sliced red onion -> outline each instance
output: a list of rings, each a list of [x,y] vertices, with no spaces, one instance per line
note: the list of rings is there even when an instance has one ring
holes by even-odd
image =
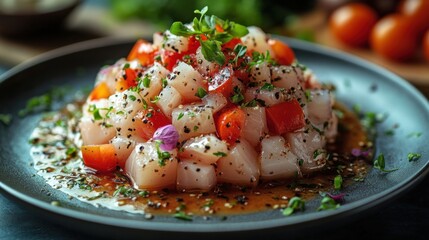
[[[337,194],[326,193],[326,195],[333,199],[335,202],[340,203],[344,201],[344,196],[347,195],[343,193]]]
[[[179,138],[179,134],[173,125],[170,124],[159,128],[156,130],[153,136],[153,140],[159,140],[163,143],[160,146],[162,150],[167,151],[169,151],[175,148]]]

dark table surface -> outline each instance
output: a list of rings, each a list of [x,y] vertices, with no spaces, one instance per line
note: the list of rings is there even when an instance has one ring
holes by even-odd
[[[307,234],[304,239],[328,239],[332,240],[339,239],[372,239],[376,237],[378,239],[428,239],[429,215],[429,176],[416,186],[397,199],[381,206],[374,211],[364,216],[358,216],[349,223],[338,226],[334,226],[326,231],[318,231],[317,234]],[[0,239],[96,239],[93,237],[81,232],[67,229],[60,224],[51,222],[40,216],[32,212],[26,207],[8,198],[0,193]],[[9,66],[0,65],[0,75],[7,70]]]

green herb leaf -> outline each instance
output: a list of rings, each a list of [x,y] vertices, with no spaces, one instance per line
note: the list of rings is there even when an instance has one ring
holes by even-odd
[[[183,24],[182,22],[175,22],[171,25],[170,30],[170,32],[175,35],[177,36],[181,36],[188,37],[194,35],[194,32]]]
[[[219,157],[223,157],[227,156],[227,154],[223,152],[216,152],[212,154]]]
[[[274,90],[274,85],[273,85],[269,83],[264,83],[264,85],[259,89],[261,90],[265,90],[270,91]]]
[[[340,190],[342,187],[343,179],[341,175],[337,175],[336,177],[335,175],[334,182],[334,189],[336,190]]]
[[[180,112],[177,118],[177,120],[180,120],[184,115],[184,113],[182,112]]]
[[[305,210],[305,201],[300,198],[295,196],[289,200],[288,207],[283,210],[282,213],[283,215],[288,216],[292,215],[295,211],[301,210],[301,211]]]
[[[180,212],[176,212],[173,216],[174,217],[181,220],[188,221],[192,221],[193,219],[191,218],[193,217],[187,214],[183,211],[178,211]]]
[[[149,77],[146,75],[143,79],[143,85],[145,88],[149,88],[150,86],[151,81]]]
[[[128,95],[128,98],[132,101],[136,101],[137,98],[133,95]]]
[[[408,156],[408,161],[411,162],[416,161],[420,159],[422,155],[418,153],[408,153],[407,158]]]
[[[123,70],[130,68],[130,64],[129,63],[125,63],[123,67]]]
[[[200,98],[202,98],[207,95],[207,93],[205,89],[201,87],[200,87],[197,89],[197,93],[194,95]]]
[[[240,88],[237,86],[236,85],[233,89],[233,95],[231,97],[231,101],[236,104],[240,104],[244,99],[244,97],[242,93],[241,92]]]
[[[243,45],[239,44],[237,44],[234,48],[234,50],[233,50],[236,55],[232,62],[237,64],[238,58],[245,56],[245,55],[247,52],[247,47]]]
[[[12,115],[10,114],[0,114],[0,122],[1,122],[5,125],[9,125],[11,123],[12,119]]]
[[[230,22],[230,34],[231,34],[235,37],[239,38],[244,36],[248,34],[249,33],[248,28],[240,24],[234,22]]]
[[[392,172],[398,170],[398,168],[387,170],[385,168],[385,161],[384,154],[381,153],[374,161],[373,165],[375,166],[373,167],[383,172],[387,173]]]
[[[333,210],[338,208],[339,206],[340,208],[340,204],[335,202],[335,200],[328,196],[322,197],[321,204],[317,210],[319,211],[328,210]]]
[[[160,97],[159,96],[155,96],[153,100],[150,101],[155,104],[160,100]]]
[[[225,61],[225,56],[221,50],[221,46],[219,41],[213,40],[208,40],[204,41],[200,40],[201,47],[202,53],[205,59],[211,62],[215,62],[219,64],[220,65],[224,65]]]
[[[162,78],[162,87],[164,88],[168,86],[168,82],[166,78]]]

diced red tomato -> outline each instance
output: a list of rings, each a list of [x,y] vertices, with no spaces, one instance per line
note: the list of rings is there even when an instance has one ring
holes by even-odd
[[[281,41],[274,39],[269,39],[268,42],[274,52],[275,56],[274,56],[278,63],[282,65],[288,65],[292,64],[295,58],[295,55],[292,49],[287,45]]]
[[[115,149],[112,144],[103,144],[99,145],[86,145],[81,148],[84,164],[89,167],[93,168],[101,172],[110,172],[114,170],[118,164]]]
[[[188,49],[186,53],[187,54],[195,54],[196,50],[200,47],[200,42],[194,37],[196,36],[190,36],[188,40],[189,41],[188,44]]]
[[[181,60],[184,55],[183,53],[174,52],[174,51],[163,50],[161,55],[162,61],[165,67],[170,71],[172,71],[172,70],[178,61]]]
[[[95,87],[91,92],[89,95],[89,100],[95,100],[107,98],[110,96],[110,91],[106,83],[104,82],[102,82],[96,86]]]
[[[143,66],[147,66],[153,64],[154,62],[154,58],[156,50],[152,44],[142,39],[139,39],[135,44],[129,54],[127,58],[128,62],[133,60],[138,59]]]
[[[242,44],[242,42],[240,38],[234,38],[228,42],[224,43],[222,46],[223,49],[229,49],[233,50],[237,44]]]
[[[218,135],[221,139],[225,141],[231,145],[233,144],[240,138],[242,130],[244,126],[246,113],[238,107],[234,106],[220,113],[216,120],[216,127]]]
[[[136,131],[143,139],[148,140],[153,137],[153,135],[157,129],[166,125],[171,124],[171,120],[163,114],[161,110],[155,108],[149,107],[148,109],[144,109],[138,112],[136,115],[135,119],[137,127],[136,126]]]
[[[282,134],[295,131],[305,126],[304,113],[299,103],[296,99],[294,99],[289,101],[277,104],[266,108],[267,124],[270,131],[276,134]]]
[[[226,67],[225,67],[213,76],[213,77],[209,82],[208,90],[211,92],[214,92],[223,94],[226,98],[229,98],[233,90],[233,80],[232,82],[233,72],[232,67],[228,66]]]
[[[136,78],[137,78],[137,74],[134,69],[128,68],[124,70],[123,69],[123,74],[121,78],[118,79],[116,83],[115,88],[118,91],[123,91],[137,85]]]

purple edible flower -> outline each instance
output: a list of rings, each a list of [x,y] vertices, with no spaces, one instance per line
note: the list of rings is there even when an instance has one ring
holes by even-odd
[[[159,140],[162,142],[160,146],[162,150],[167,151],[169,151],[175,148],[178,140],[179,139],[179,135],[177,131],[174,126],[170,124],[159,128],[156,130],[153,136],[153,140]]]
[[[344,197],[345,195],[344,193],[336,194],[326,193],[326,195],[333,199],[335,202],[340,203],[344,201]]]
[[[371,149],[370,149],[363,151],[361,149],[355,148],[351,150],[351,155],[355,157],[362,157],[366,158],[370,155]]]

